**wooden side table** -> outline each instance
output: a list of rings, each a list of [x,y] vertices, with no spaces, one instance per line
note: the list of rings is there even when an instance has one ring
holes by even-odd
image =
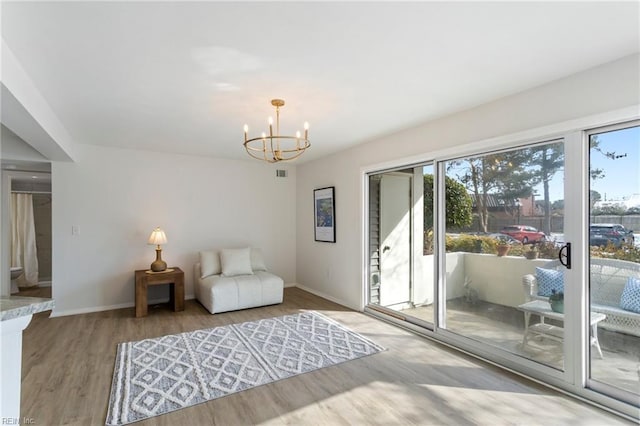
[[[150,273],[145,270],[135,270],[135,317],[142,317],[147,315],[148,301],[148,287],[153,285],[170,284],[170,304],[175,312],[184,310],[184,272],[178,267],[166,268],[173,271],[156,273]]]

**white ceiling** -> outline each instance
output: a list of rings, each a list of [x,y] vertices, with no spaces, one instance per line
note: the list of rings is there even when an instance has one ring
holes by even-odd
[[[266,129],[266,118],[273,113],[269,100],[278,96],[288,102],[281,112],[282,133],[292,133],[309,120],[312,148],[299,160],[306,161],[441,116],[512,94],[639,51],[639,2],[585,2],[441,2],[404,3],[268,2],[98,2],[2,2],[2,37],[72,137],[74,142],[243,159],[247,157],[242,147],[242,125],[247,122],[255,135]]]

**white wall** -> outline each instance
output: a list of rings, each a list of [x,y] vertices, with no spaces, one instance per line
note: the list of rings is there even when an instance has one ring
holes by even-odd
[[[542,267],[551,260],[541,259],[529,260],[521,256],[505,256],[501,257],[491,254],[467,253],[459,253],[464,259],[464,276],[468,277],[471,281],[470,287],[477,291],[480,300],[500,305],[515,307],[526,302],[522,281],[523,276],[527,274],[535,274],[535,267]],[[462,288],[464,283],[459,284]],[[447,262],[450,256],[447,255]]]
[[[624,108],[637,107],[640,103],[640,56],[634,55],[479,107],[442,118],[408,130],[376,140],[318,160],[300,165],[297,171],[297,281],[309,290],[356,309],[361,308],[363,301],[362,231],[363,223],[362,202],[362,174],[364,170],[402,159],[418,161],[433,158],[428,154],[489,139]],[[323,186],[336,186],[337,244],[315,243],[313,236],[313,215],[312,190]]]
[[[11,160],[45,162],[50,161],[28,144],[9,129],[2,125],[0,125],[0,139],[3,141],[0,149],[0,157],[4,160]]]
[[[31,80],[2,38],[1,42],[2,60],[0,86],[0,94],[2,98],[2,123],[22,138],[27,141],[39,152],[49,159],[60,161],[68,161],[74,158],[73,151],[74,143],[66,130],[45,99]]]
[[[296,168],[289,168],[288,178],[275,178],[275,167],[256,161],[237,161],[112,148],[78,144],[75,148],[76,163],[56,162],[52,163],[53,217],[53,296],[56,301],[54,316],[134,305],[134,269],[147,269],[155,257],[154,247],[145,244],[154,226],[160,226],[166,231],[168,242],[163,248],[163,259],[171,266],[179,266],[185,271],[186,295],[193,295],[192,266],[198,259],[198,251],[211,248],[253,246],[262,248],[268,268],[289,283],[296,282],[295,197]],[[158,289],[158,298],[168,294],[166,289]],[[78,226],[79,235],[72,235],[72,226]]]

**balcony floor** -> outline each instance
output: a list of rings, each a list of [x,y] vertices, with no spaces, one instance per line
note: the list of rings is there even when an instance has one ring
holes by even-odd
[[[523,346],[524,316],[522,312],[510,307],[480,301],[474,304],[467,303],[462,299],[455,299],[447,301],[447,329],[475,340],[495,346],[521,356],[559,369],[563,368],[562,343],[543,337],[529,338],[526,346]],[[598,337],[603,354],[602,360],[593,346],[591,352],[591,378],[637,394],[640,387],[640,338],[599,328]],[[401,310],[403,314],[432,323],[434,318],[433,305],[429,305]],[[532,315],[532,323],[538,322],[537,316]]]

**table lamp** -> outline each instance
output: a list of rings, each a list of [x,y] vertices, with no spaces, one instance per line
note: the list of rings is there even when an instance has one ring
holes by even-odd
[[[164,232],[161,228],[157,227],[152,232],[148,240],[148,245],[156,245],[156,260],[152,263],[150,267],[151,271],[156,272],[161,272],[166,270],[167,266],[166,262],[161,259],[161,244],[166,244],[167,240],[166,236]]]

